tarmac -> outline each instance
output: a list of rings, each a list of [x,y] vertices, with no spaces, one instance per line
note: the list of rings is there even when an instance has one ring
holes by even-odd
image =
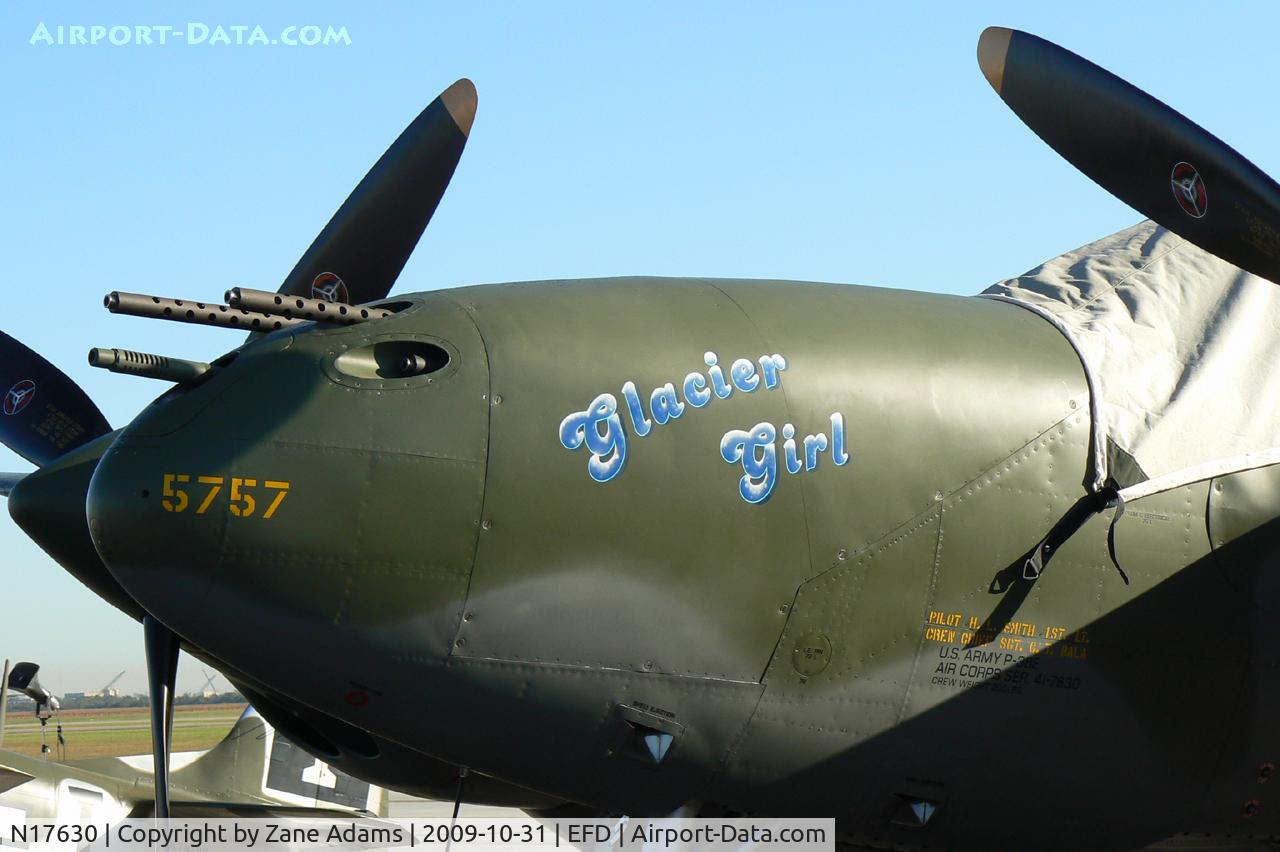
[[[403,819],[448,819],[452,817],[453,802],[427,800],[392,791],[387,791],[389,797],[388,804],[388,817]],[[459,817],[482,819],[515,819],[533,822],[532,818],[519,809],[488,806],[462,804]]]

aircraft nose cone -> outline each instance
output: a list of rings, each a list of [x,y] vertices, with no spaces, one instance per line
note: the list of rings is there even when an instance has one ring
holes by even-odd
[[[262,390],[252,380],[259,366],[290,350],[292,338],[272,335],[221,361],[221,366],[195,382],[174,386],[141,412],[120,434],[98,462],[84,504],[93,545],[112,576],[144,609],[188,639],[177,623],[203,618],[202,600],[213,578],[219,573],[227,535],[226,523],[233,506],[247,519],[263,516],[255,501],[263,496],[255,487],[260,476],[240,477],[238,460],[246,430],[245,412],[263,408],[262,397],[245,400],[244,395],[257,396]],[[305,389],[275,396],[285,406],[297,404]],[[277,423],[277,417],[265,416],[253,422],[267,428]]]
[[[210,578],[207,566],[198,556],[201,550],[215,546],[217,541],[202,529],[164,522],[165,506],[175,507],[180,495],[175,483],[167,485],[163,474],[155,475],[154,466],[164,463],[153,449],[135,444],[113,447],[98,464],[86,494],[85,510],[91,542],[116,584],[148,612],[158,615],[188,608],[201,595]]]
[[[15,523],[55,561],[98,595],[131,616],[139,619],[143,613],[135,601],[119,584],[104,565],[92,542],[85,515],[85,504],[91,478],[102,455],[117,436],[111,433],[80,447],[22,479],[13,490],[8,501],[9,512]]]
[[[352,682],[374,686],[369,660],[446,658],[453,647],[480,531],[488,439],[488,373],[477,331],[460,309],[442,299],[429,312],[333,330],[324,329],[253,343],[204,383],[178,392],[134,420],[101,460],[89,489],[87,511],[98,551],[115,579],[172,631],[248,676],[334,715],[351,711]],[[376,371],[398,363],[404,342],[422,339],[413,319],[423,319],[448,361],[433,373],[390,381]],[[315,676],[320,657],[329,676]]]

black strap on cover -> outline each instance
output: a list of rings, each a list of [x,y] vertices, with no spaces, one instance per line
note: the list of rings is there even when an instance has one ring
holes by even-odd
[[[1108,549],[1110,558],[1126,585],[1130,582],[1117,560],[1115,549],[1115,526],[1124,513],[1124,502],[1114,484],[1108,486],[1081,499],[1058,521],[1048,533],[1025,558],[1022,569],[1022,579],[1030,581],[1037,579],[1047,567],[1054,554],[1092,517],[1114,506],[1117,511],[1108,529]]]

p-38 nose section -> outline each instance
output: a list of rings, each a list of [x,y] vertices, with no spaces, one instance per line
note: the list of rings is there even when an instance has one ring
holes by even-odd
[[[488,368],[479,334],[463,310],[446,298],[427,296],[398,304],[395,316],[350,327],[301,327],[250,344],[199,383],[177,386],[133,421],[102,459],[89,488],[87,512],[94,543],[113,576],[145,608],[180,635],[254,678],[289,692],[315,690],[318,682],[301,671],[321,647],[334,695],[298,695],[311,703],[340,702],[372,654],[385,653],[446,657],[460,618],[479,531],[488,438]]]

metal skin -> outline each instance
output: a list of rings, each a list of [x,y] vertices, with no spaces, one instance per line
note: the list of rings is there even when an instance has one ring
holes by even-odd
[[[223,672],[269,722],[337,769],[359,775],[372,783],[429,798],[451,798],[458,774],[455,767],[386,741],[305,708],[263,684],[256,683],[192,643],[184,641],[184,649]],[[107,570],[94,548],[83,513],[90,480],[97,463],[119,432],[110,433],[21,478],[8,503],[13,520],[54,560],[93,592],[139,622],[146,613]],[[544,809],[563,804],[555,798],[493,780],[478,772],[471,775],[467,784],[468,800],[480,804]],[[342,751],[333,742],[344,743]]]
[[[102,436],[23,477],[13,487],[8,504],[11,517],[49,556],[97,595],[136,620],[141,620],[145,613],[131,596],[123,590],[101,562],[83,519],[82,507],[93,472],[102,455],[118,435],[118,430]]]
[[[1028,310],[988,300],[822,284],[639,278],[495,285],[405,296],[395,316],[347,328],[301,326],[254,341],[200,385],[175,388],[138,416],[101,457],[86,505],[97,551],[127,594],[216,661],[339,731],[368,732],[361,754],[325,735],[349,771],[375,778],[382,756],[367,743],[400,744],[399,761],[416,752],[601,812],[662,815],[691,802],[703,812],[836,816],[843,842],[901,848],[1132,848],[1183,832],[1238,835],[1278,828],[1259,774],[1280,748],[1267,716],[1280,649],[1269,626],[1280,592],[1263,568],[1276,547],[1274,469],[1198,484],[1131,503],[1114,536],[1127,585],[1107,555],[1109,510],[1085,523],[1035,581],[1022,579],[1022,560],[1083,495],[1090,430],[1086,378],[1068,341]],[[775,386],[714,397],[640,436],[625,412],[626,465],[606,483],[588,476],[589,450],[562,445],[561,420],[634,382],[651,421],[650,391],[706,368],[704,353],[716,352],[728,383],[733,361],[783,355]],[[738,493],[744,468],[721,455],[724,435],[766,423],[830,437],[832,413],[843,415],[848,463],[819,452],[815,469],[786,474],[779,434],[777,479],[768,500],[752,505]],[[274,517],[238,517],[219,499],[207,510],[163,511],[160,486],[166,472],[290,482]],[[450,355],[446,367],[414,378],[363,378],[343,371],[373,347],[440,346]],[[654,762],[636,738],[648,730],[672,733],[670,751]],[[902,816],[911,800],[937,806],[923,827]]]
[[[226,672],[239,692],[249,696],[258,711],[276,727],[340,770],[360,769],[361,776],[380,786],[394,785],[395,789],[430,798],[451,797],[457,774],[456,768],[350,728],[333,719],[315,714],[230,668],[227,664],[188,642],[183,647],[190,653]],[[138,621],[145,613],[115,581],[97,555],[82,518],[84,499],[95,464],[117,433],[113,433],[24,477],[9,506],[16,522],[60,565],[105,600]],[[559,804],[558,800],[475,774],[468,785],[469,800],[479,803],[542,809]],[[357,736],[374,745],[361,749],[352,742]],[[345,752],[339,752],[330,739],[348,743]],[[356,754],[378,753],[376,763]]]
[[[465,797],[546,812],[834,815],[845,844],[879,848],[1131,848],[1159,842],[1248,845],[1280,832],[1270,781],[1280,747],[1269,713],[1276,706],[1277,506],[1280,468],[1252,470],[1131,501],[1123,521],[1105,509],[1063,542],[1055,534],[1105,502],[1085,490],[1091,432],[1086,378],[1070,343],[1039,317],[1010,303],[832,285],[742,281],[617,279],[499,285],[401,297],[392,316],[347,328],[296,325],[254,340],[164,395],[117,435],[95,420],[78,439],[27,453],[45,467],[12,486],[10,513],[55,559],[134,618],[147,612],[236,684],[285,733],[334,765],[390,788],[451,798],[459,767],[468,767]],[[1269,199],[1275,192],[1196,126],[1075,56],[1024,34],[992,28],[978,45],[981,69],[1014,110],[1090,176],[1223,257],[1267,274],[1206,216],[1190,163],[1131,187],[1149,144],[1196,142],[1203,168],[1239,179],[1225,198]],[[364,303],[387,294],[449,181],[476,112],[475,89],[464,79],[432,103],[380,159],[284,282],[282,294]],[[15,412],[33,389],[79,412],[75,383],[54,374],[10,387]],[[26,448],[30,437],[15,420],[4,443]],[[1106,121],[1062,122],[1063,111],[1099,116]],[[1271,221],[1245,222],[1252,241]],[[1089,137],[1089,126],[1126,130]]]

